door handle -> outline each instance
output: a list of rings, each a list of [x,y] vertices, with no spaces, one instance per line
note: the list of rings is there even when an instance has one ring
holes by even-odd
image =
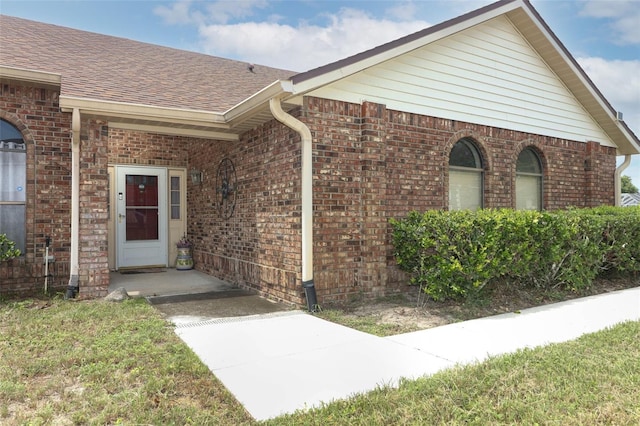
[[[122,219],[126,216],[122,214],[118,214],[118,222],[121,223],[122,223]]]

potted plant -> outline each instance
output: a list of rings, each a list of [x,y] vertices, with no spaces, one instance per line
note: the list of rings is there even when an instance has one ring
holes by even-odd
[[[176,267],[177,270],[188,270],[193,269],[194,264],[192,256],[192,243],[187,238],[185,234],[176,244],[177,248],[177,252]]]

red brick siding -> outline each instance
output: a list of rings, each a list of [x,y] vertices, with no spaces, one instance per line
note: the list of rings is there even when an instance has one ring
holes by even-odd
[[[301,272],[300,263],[300,144],[298,135],[274,121],[245,134],[239,142],[196,141],[188,147],[190,166],[204,172],[204,183],[199,186],[188,185],[188,234],[195,241],[194,256],[196,268],[229,281],[253,288],[270,297],[295,303],[303,303],[300,281]],[[236,206],[232,217],[225,220],[220,215],[217,206],[216,182],[218,167],[223,158],[229,158],[234,164],[237,181]]]
[[[108,160],[109,164],[173,167],[187,167],[188,163],[187,147],[193,139],[184,137],[156,134],[110,128],[109,132]]]
[[[452,145],[462,137],[471,137],[476,141],[485,165],[485,185],[484,202],[486,208],[515,207],[515,160],[522,149],[531,145],[538,150],[544,165],[544,204],[546,209],[557,209],[571,206],[582,207],[614,203],[613,174],[615,167],[615,152],[612,148],[437,118],[387,110],[381,105],[366,103],[361,107],[334,101],[310,98],[305,103],[304,119],[314,135],[314,160],[315,282],[320,302],[366,295],[373,296],[397,290],[406,278],[396,268],[392,253],[390,217],[403,217],[409,210],[448,209],[448,157]]]
[[[45,237],[49,235],[52,239],[50,251],[55,257],[56,261],[51,270],[55,276],[49,283],[51,290],[63,290],[67,286],[69,277],[70,221],[70,173],[71,167],[70,114],[60,113],[57,91],[32,85],[3,80],[0,83],[0,116],[18,128],[23,134],[27,149],[27,176],[26,249],[22,258],[0,263],[0,294],[28,294],[42,291],[44,287],[44,267]]]
[[[84,298],[101,297],[107,294],[109,282],[107,232],[108,210],[108,175],[107,171],[108,159],[108,138],[109,130],[106,122],[82,118],[81,127],[80,162],[80,196],[79,200],[80,208],[79,241],[79,284],[80,290],[79,297]]]
[[[451,147],[461,137],[470,136],[477,142],[485,164],[485,207],[514,207],[515,160],[522,149],[532,145],[539,151],[544,167],[544,206],[549,209],[614,203],[613,178],[616,150],[593,143],[588,144],[389,110],[382,105],[367,103],[359,105],[308,97],[294,115],[307,123],[313,135],[314,223],[314,279],[320,303],[364,295],[380,295],[403,288],[407,278],[395,267],[388,218],[404,216],[409,210],[446,209],[448,202],[448,157]],[[108,164],[130,164],[194,168],[204,171],[204,183],[196,187],[188,180],[188,234],[195,244],[196,268],[229,281],[250,287],[274,298],[305,304],[301,285],[300,192],[301,146],[299,134],[273,120],[243,135],[238,142],[215,141],[112,129],[104,122],[83,118],[81,139],[80,262],[80,295],[89,297],[105,295],[108,282],[107,250]],[[28,152],[27,191],[30,196],[27,208],[27,249],[24,258],[0,264],[0,291],[22,292],[38,289],[42,281],[42,262],[45,235],[52,236],[59,285],[66,286],[69,274],[71,166],[70,114],[60,114],[56,92],[27,86],[6,84],[1,85],[0,114],[24,132]],[[235,214],[227,220],[221,218],[217,208],[216,178],[219,163],[224,157],[234,161],[237,179]]]

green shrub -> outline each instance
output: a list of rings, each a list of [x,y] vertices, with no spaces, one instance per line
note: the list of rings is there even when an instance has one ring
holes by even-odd
[[[634,273],[640,271],[640,207],[627,207],[623,208],[607,207],[593,208],[593,212],[602,222],[603,234],[601,243],[605,252],[604,258],[602,264],[602,269],[606,271],[613,270],[619,272],[623,272]]]
[[[512,277],[517,281],[534,285],[538,287],[547,288],[563,287],[575,290],[589,287],[600,270],[603,256],[601,242],[602,230],[601,223],[594,218],[584,210],[570,210],[550,213],[546,212],[540,213],[540,219],[532,227],[532,234],[535,240],[532,245],[535,251],[531,262],[527,265],[526,273]]]
[[[15,243],[7,238],[6,234],[0,234],[0,261],[3,261],[18,257],[22,254],[19,249],[15,248]]]
[[[468,211],[428,211],[424,213],[412,212],[403,220],[392,219],[394,250],[399,267],[411,274],[411,284],[419,284],[432,299],[465,298],[481,292],[489,282],[506,277],[511,282],[545,288],[561,287],[573,290],[588,288],[599,273],[609,270],[633,272],[640,270],[640,209],[602,207],[594,209],[575,209],[553,212],[517,211],[508,209]]]
[[[448,212],[432,210],[422,214],[412,211],[404,221],[392,220],[394,244],[398,263],[401,269],[412,273],[412,283],[421,285],[432,298],[437,299],[466,297],[480,292],[490,280],[506,273],[508,265],[507,259],[513,256],[504,249],[502,221],[500,217],[501,211],[482,210],[477,212],[465,211]]]

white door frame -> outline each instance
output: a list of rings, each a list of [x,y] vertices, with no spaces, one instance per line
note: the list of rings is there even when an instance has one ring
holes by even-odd
[[[116,181],[115,204],[116,268],[145,267],[155,266],[166,267],[168,258],[167,249],[168,245],[167,188],[167,169],[163,167],[129,166],[115,166]],[[126,228],[127,210],[129,210],[129,215],[134,214],[131,208],[127,209],[126,203],[126,175],[156,176],[158,184],[157,188],[158,203],[157,207],[158,221],[158,238],[150,240],[140,240],[126,241]]]

